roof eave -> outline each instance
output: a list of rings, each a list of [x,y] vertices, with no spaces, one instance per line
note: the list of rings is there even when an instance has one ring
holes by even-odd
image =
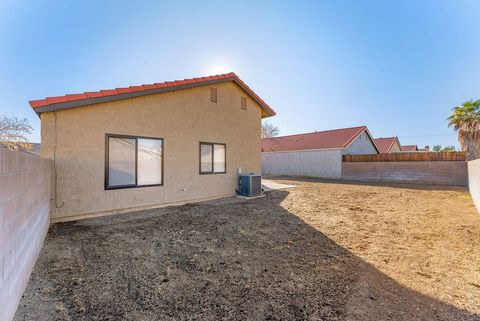
[[[354,135],[350,139],[343,147],[344,149],[348,148],[363,131],[365,131],[369,137],[369,138],[371,142],[375,148],[378,154],[381,154],[380,150],[377,146],[373,138],[373,137],[369,131],[367,126],[363,126],[363,128],[358,132]]]
[[[390,145],[387,150],[387,154],[388,152],[389,154],[392,149],[394,145],[396,140],[394,139]]]
[[[302,152],[321,151],[342,150],[346,149],[343,147],[342,147],[334,147],[330,148],[324,148],[306,149],[301,149],[283,150],[278,150],[262,151],[262,153],[277,153],[296,152]]]
[[[73,100],[59,103],[55,103],[39,107],[33,107],[32,101],[29,102],[33,109],[39,117],[41,113],[92,105],[100,103],[114,101],[136,97],[162,93],[171,91],[191,88],[195,87],[211,85],[228,81],[233,81],[239,86],[253,99],[259,104],[262,110],[261,118],[265,118],[275,116],[276,112],[262,101],[253,95],[243,82],[238,79],[238,77],[232,76],[230,77],[204,81],[200,83],[196,83],[180,85],[169,87],[151,89],[134,92],[97,97],[87,98],[89,99]]]

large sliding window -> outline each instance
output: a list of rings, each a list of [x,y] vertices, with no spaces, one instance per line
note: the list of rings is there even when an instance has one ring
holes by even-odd
[[[105,189],[112,189],[138,187],[163,185],[163,139],[156,138],[107,134],[106,139],[105,179]]]
[[[226,173],[226,144],[201,142],[200,145],[200,174],[215,174]]]

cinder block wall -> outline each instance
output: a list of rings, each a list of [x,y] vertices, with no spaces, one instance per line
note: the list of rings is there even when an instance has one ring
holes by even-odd
[[[42,245],[49,226],[50,192],[51,161],[26,152],[14,151],[0,147],[0,321],[8,321],[12,320]]]
[[[459,186],[467,186],[468,180],[467,162],[463,161],[407,161],[403,162],[342,162],[342,179],[346,180],[363,181],[390,182],[432,185]]]

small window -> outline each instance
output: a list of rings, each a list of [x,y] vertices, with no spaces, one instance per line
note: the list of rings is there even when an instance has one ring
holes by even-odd
[[[105,181],[105,189],[113,189],[134,187],[153,186],[163,185],[163,139],[159,138],[153,138],[106,134],[106,141]]]
[[[208,143],[200,142],[200,174],[207,174],[226,173],[226,145],[217,143]]]
[[[218,102],[217,90],[218,89],[214,87],[210,87],[210,101],[216,103]]]
[[[241,109],[246,110],[247,108],[247,102],[246,97],[241,97]]]

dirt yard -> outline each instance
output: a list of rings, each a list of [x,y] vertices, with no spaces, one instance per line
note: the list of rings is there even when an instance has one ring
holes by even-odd
[[[14,320],[333,320],[480,320],[480,219],[466,191],[435,190],[397,186],[374,186],[306,180],[283,180],[284,183],[298,185],[292,190],[271,192],[265,198],[248,201],[233,199],[141,212],[115,217],[60,224],[52,226]]]

